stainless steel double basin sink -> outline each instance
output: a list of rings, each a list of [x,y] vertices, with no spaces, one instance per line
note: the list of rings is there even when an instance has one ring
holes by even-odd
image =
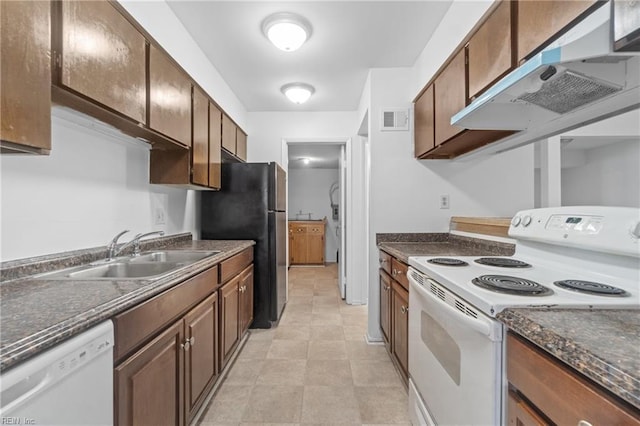
[[[180,250],[162,250],[143,253],[136,256],[119,257],[109,260],[103,260],[84,265],[38,275],[40,279],[86,280],[149,279],[157,278],[206,258],[220,253],[220,251]]]

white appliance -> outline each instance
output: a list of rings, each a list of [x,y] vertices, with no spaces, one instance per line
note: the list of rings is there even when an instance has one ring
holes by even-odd
[[[106,321],[16,366],[0,376],[0,414],[3,424],[67,425],[113,425],[113,349],[114,337],[112,321]]]
[[[640,52],[613,52],[612,10],[611,1],[602,4],[573,28],[499,81],[451,118],[451,124],[468,129],[512,130],[520,132],[483,148],[482,152],[500,152],[596,121],[636,109],[640,106]]]
[[[505,424],[505,398],[503,326],[494,316],[507,307],[619,308],[640,310],[640,209],[603,207],[560,207],[522,211],[513,218],[509,232],[510,236],[517,239],[515,254],[509,257],[454,256],[442,257],[410,257],[409,338],[410,413],[414,424],[425,425],[494,425]]]

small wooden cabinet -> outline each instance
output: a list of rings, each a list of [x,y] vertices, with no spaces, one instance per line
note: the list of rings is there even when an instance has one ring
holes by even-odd
[[[553,424],[564,425],[640,425],[640,410],[631,408],[577,372],[527,341],[510,332],[507,337],[507,379],[509,383],[509,393],[507,417],[509,426],[530,425],[549,425]]]
[[[452,60],[436,78],[434,83],[435,109],[435,146],[439,145],[452,138],[465,129],[450,124],[451,117],[466,106],[465,75],[465,51],[463,49],[456,53]]]
[[[239,326],[240,291],[239,289],[240,277],[236,276],[220,288],[220,311],[221,325],[220,348],[221,368],[224,368],[240,339]]]
[[[420,158],[436,146],[435,141],[435,129],[434,120],[435,116],[434,93],[434,85],[430,84],[426,89],[419,97],[416,101],[414,110],[415,118],[415,136],[414,153],[416,158]]]
[[[512,21],[512,8],[516,4],[508,0],[501,2],[471,38],[467,46],[468,66],[468,96],[471,101],[492,84],[508,73],[515,65],[515,57],[513,48],[514,28]]]
[[[246,161],[247,147],[247,136],[224,112],[222,115],[222,137],[221,144],[225,151],[242,161]]]
[[[149,119],[148,126],[152,129],[161,133],[186,146],[191,146],[191,82],[189,78],[173,61],[169,56],[154,45],[149,46]]]
[[[289,221],[289,257],[291,265],[320,265],[324,264],[325,242],[325,230],[326,220],[320,221]]]
[[[380,304],[380,323],[385,346],[405,383],[408,384],[408,331],[409,287],[407,274],[408,266],[399,260],[380,250],[379,254]]]
[[[49,154],[51,147],[51,6],[47,1],[0,1],[0,10],[0,153],[24,153]]]
[[[254,290],[254,270],[253,265],[249,265],[240,275],[239,288],[240,297],[239,302],[239,327],[240,335],[243,335],[247,331],[253,320]]]
[[[143,35],[109,2],[61,1],[62,15],[61,37],[62,41],[60,83],[66,87],[140,123],[146,122],[146,41]]]
[[[534,0],[519,0],[517,4],[517,59],[519,63],[548,44],[558,33],[568,28],[570,24],[595,4],[597,0],[566,0],[556,1]]]

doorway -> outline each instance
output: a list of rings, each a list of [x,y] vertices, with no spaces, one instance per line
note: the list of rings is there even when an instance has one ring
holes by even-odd
[[[325,233],[325,263],[337,263],[338,275],[337,284],[342,298],[348,303],[354,303],[347,290],[348,284],[348,218],[347,195],[350,182],[348,178],[349,153],[348,138],[335,140],[283,140],[282,162],[287,166],[287,208],[289,220],[321,220],[326,218]]]

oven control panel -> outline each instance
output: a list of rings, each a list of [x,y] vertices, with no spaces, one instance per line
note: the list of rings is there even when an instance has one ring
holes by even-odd
[[[597,206],[579,206],[577,207],[564,207],[544,208],[520,211],[513,217],[509,231],[509,236],[519,240],[527,240],[595,251],[636,257],[640,257],[640,209],[636,208]]]

